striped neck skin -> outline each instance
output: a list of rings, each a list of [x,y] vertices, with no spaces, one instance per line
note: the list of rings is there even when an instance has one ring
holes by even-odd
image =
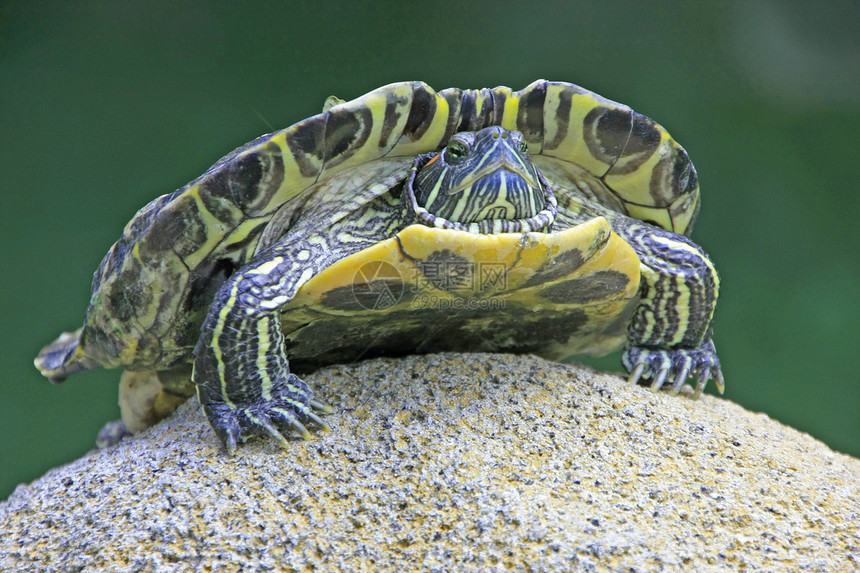
[[[417,221],[432,227],[463,230],[474,233],[489,234],[512,232],[549,231],[556,214],[556,200],[548,184],[532,162],[521,133],[498,127],[489,127],[477,132],[461,132],[453,136],[441,151],[420,156],[416,159],[406,184],[404,198]]]

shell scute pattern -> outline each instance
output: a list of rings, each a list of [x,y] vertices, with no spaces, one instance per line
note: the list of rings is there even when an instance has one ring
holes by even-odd
[[[625,202],[644,207],[666,207],[676,201],[680,191],[674,191],[681,179],[689,183],[681,192],[692,193],[698,190],[695,176],[683,176],[692,169],[686,154],[657,124],[627,108],[569,83],[538,81],[517,93],[505,87],[477,90],[448,89],[436,92],[421,82],[388,85],[350,102],[343,103],[280,132],[263,137],[225,157],[197,182],[213,176],[220,177],[228,164],[230,194],[238,205],[253,205],[250,215],[268,213],[312,185],[344,169],[384,156],[407,156],[436,149],[456,132],[498,125],[523,132],[533,155],[543,154],[575,164],[604,180]],[[672,166],[654,178],[652,169],[640,168],[648,161],[655,166]],[[656,221],[666,228],[673,229],[670,213]],[[638,180],[644,176],[650,180],[644,185]],[[256,180],[258,184],[244,184]]]
[[[604,110],[597,122],[597,130],[601,139],[611,139],[616,132],[621,132],[621,125],[612,125],[616,122],[624,124],[623,129],[627,135],[620,147],[620,152],[612,162],[610,169],[603,175],[620,176],[628,175],[639,169],[656,153],[661,143],[661,135],[660,131],[651,120],[629,109],[622,112],[618,110]],[[623,120],[617,116],[623,115]]]
[[[273,197],[283,184],[285,175],[284,162],[281,148],[274,141],[269,141],[253,151],[241,155],[229,163],[229,170],[226,177],[226,185],[229,190],[233,203],[247,215],[251,216],[263,213],[269,206]]]
[[[323,138],[325,133],[325,116],[315,116],[286,129],[282,134],[276,135],[274,139],[283,140],[283,145],[290,152],[295,168],[293,169],[294,173],[288,173],[285,179],[288,183],[286,189],[281,191],[279,198],[287,199],[302,189],[316,182],[322,170],[323,161],[322,152],[324,148]]]

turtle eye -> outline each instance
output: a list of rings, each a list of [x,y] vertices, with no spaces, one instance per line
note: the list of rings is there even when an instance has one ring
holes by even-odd
[[[451,141],[448,145],[445,154],[446,159],[452,162],[456,162],[465,158],[467,151],[467,147],[464,143],[457,141]]]
[[[523,140],[520,144],[520,151],[523,153],[527,153],[528,151],[528,144],[524,141]]]

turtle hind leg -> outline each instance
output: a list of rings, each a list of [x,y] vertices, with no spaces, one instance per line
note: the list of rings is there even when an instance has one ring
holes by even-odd
[[[189,365],[182,365],[171,370],[155,371],[124,371],[120,381],[118,400],[123,424],[130,433],[138,433],[156,424],[171,414],[195,392],[191,380],[191,369]]]
[[[191,365],[182,365],[171,370],[153,371],[124,371],[120,380],[118,402],[121,413],[121,419],[109,422],[100,430],[95,443],[101,449],[117,444],[125,437],[138,433],[156,424],[170,415],[183,403],[195,393],[191,380]]]
[[[71,375],[82,371],[99,367],[87,358],[81,349],[81,339],[82,329],[72,332],[64,332],[53,342],[42,349],[34,360],[34,364],[41,374],[47,378],[53,383],[62,383]]]

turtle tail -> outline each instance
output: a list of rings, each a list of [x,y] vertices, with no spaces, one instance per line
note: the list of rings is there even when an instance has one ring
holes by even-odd
[[[53,342],[42,349],[34,361],[35,367],[47,378],[53,383],[62,383],[69,376],[78,372],[99,367],[84,354],[81,344],[81,337],[82,329],[72,332],[64,332]]]

